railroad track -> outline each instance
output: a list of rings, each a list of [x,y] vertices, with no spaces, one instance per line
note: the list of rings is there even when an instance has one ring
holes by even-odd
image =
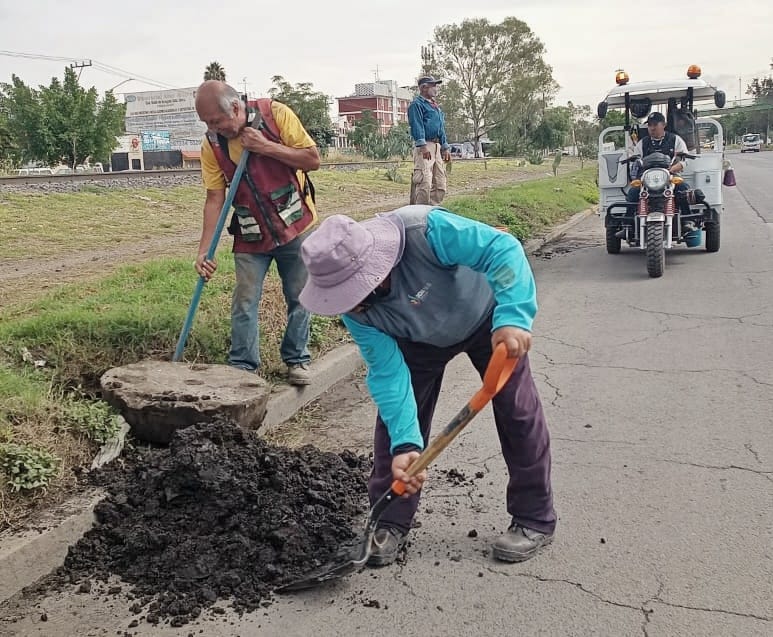
[[[186,169],[153,170],[145,171],[126,171],[99,173],[82,173],[55,175],[0,176],[0,185],[5,184],[13,186],[33,185],[51,183],[73,183],[103,181],[107,180],[132,182],[148,180],[155,178],[169,178],[191,176],[197,176],[201,172],[199,168]],[[320,170],[336,170],[341,171],[367,169],[393,165],[400,162],[408,162],[412,160],[372,160],[374,161],[352,162],[324,163],[320,164]],[[469,159],[457,161],[486,161],[486,157],[478,159]]]

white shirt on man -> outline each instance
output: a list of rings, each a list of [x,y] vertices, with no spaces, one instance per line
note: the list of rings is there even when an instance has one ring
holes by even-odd
[[[676,138],[674,151],[676,156],[680,153],[687,153],[689,152],[685,142],[679,135],[675,135]],[[634,155],[638,154],[643,160],[643,143],[644,137],[638,141],[634,147],[633,152]],[[682,167],[684,167],[684,158],[677,160],[682,163]]]

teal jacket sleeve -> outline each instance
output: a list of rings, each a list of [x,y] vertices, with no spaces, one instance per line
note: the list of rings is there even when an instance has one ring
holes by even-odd
[[[409,370],[394,339],[376,328],[362,324],[344,315],[342,319],[359,348],[367,367],[366,381],[371,395],[388,430],[390,437],[390,452],[394,452],[394,448],[407,444],[412,444],[423,450],[424,444],[419,427],[416,402],[411,383]]]
[[[444,209],[440,208],[430,211],[428,218],[427,239],[438,260],[446,266],[463,265],[485,275],[494,293],[496,304],[493,315],[493,330],[505,326],[512,326],[531,331],[537,309],[536,286],[532,271],[520,242],[511,235],[484,224],[454,214]]]
[[[420,147],[426,145],[426,135],[420,103],[415,99],[409,106],[407,114],[408,114],[410,132],[416,147]]]

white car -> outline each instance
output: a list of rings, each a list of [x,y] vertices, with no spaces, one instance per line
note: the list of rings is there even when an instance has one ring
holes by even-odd
[[[760,152],[761,148],[761,138],[760,134],[752,133],[743,135],[741,143],[741,153],[747,152]]]

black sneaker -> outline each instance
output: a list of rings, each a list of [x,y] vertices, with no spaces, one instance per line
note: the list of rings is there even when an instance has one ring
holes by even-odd
[[[521,562],[529,559],[537,554],[541,548],[553,542],[554,535],[530,529],[514,523],[508,530],[493,543],[493,555],[495,559],[507,562]]]
[[[406,541],[406,535],[399,530],[391,527],[381,527],[376,529],[371,544],[371,552],[367,562],[368,566],[383,566],[391,564],[396,561],[401,552],[404,548]]]
[[[308,363],[299,363],[295,364],[287,364],[288,372],[288,383],[297,386],[305,386],[311,384],[311,376]]]

